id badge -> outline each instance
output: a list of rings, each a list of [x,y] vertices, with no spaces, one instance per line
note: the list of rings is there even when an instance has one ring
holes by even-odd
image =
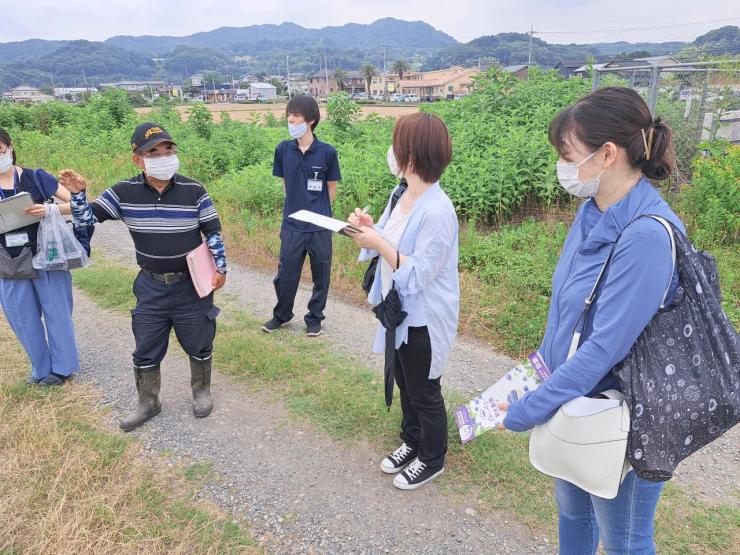
[[[307,179],[307,191],[320,192],[323,190],[323,180],[317,179]]]
[[[27,232],[20,232],[18,233],[6,233],[5,238],[5,246],[9,248],[14,247],[21,247],[26,245],[29,241],[29,237]]]

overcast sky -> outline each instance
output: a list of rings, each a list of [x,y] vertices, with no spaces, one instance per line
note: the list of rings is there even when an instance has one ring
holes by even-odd
[[[319,0],[299,1],[292,0],[2,0],[0,43],[31,38],[103,40],[113,35],[184,35],[225,26],[242,26],[289,21],[311,28],[341,25],[351,22],[368,23],[384,17],[393,17],[406,20],[423,20],[464,43],[479,36],[507,32],[527,32],[533,24],[536,35],[549,42],[564,43],[691,40],[709,30],[728,24],[740,25],[740,4],[733,0],[526,0]]]

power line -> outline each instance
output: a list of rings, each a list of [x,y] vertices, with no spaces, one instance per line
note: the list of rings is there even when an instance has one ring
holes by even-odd
[[[644,31],[649,30],[654,30],[692,26],[705,24],[740,20],[740,17],[732,17],[713,20],[709,20],[687,23],[658,26],[632,28],[614,29],[592,30],[587,30],[588,34],[608,32]],[[585,34],[587,31],[581,30],[579,31],[535,31],[535,34]]]

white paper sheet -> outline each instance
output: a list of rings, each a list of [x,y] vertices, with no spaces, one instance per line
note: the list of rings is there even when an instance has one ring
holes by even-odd
[[[343,221],[319,214],[306,210],[301,210],[289,215],[290,218],[309,223],[338,233],[348,228],[352,230],[356,229],[345,221]]]

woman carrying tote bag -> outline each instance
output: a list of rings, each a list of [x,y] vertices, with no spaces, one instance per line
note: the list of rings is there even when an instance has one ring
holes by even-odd
[[[32,370],[26,381],[29,385],[60,386],[80,368],[72,314],[73,298],[71,275],[69,271],[56,271],[34,270],[31,257],[36,254],[39,223],[32,224],[0,235],[0,302],[7,320],[30,359]],[[69,202],[70,196],[66,189],[59,187],[56,179],[46,171],[23,168],[16,164],[16,156],[11,138],[5,129],[0,128],[0,193],[4,199],[20,193],[30,193],[35,204],[26,211],[29,216],[43,217],[46,212],[44,203],[55,197],[65,202]],[[63,213],[70,214],[69,205],[63,205]]]
[[[671,129],[658,118],[654,119],[641,96],[629,88],[605,88],[588,95],[561,112],[550,124],[549,139],[560,155],[556,170],[561,184],[571,195],[587,199],[581,206],[568,235],[552,280],[552,294],[545,335],[539,351],[553,373],[538,389],[506,408],[505,428],[523,432],[548,421],[565,403],[581,396],[593,396],[609,390],[619,390],[619,382],[611,371],[626,355],[663,304],[670,305],[679,280],[674,266],[671,237],[662,224],[647,215],[662,217],[685,234],[682,223],[649,180],[665,180],[675,168]],[[653,521],[663,483],[644,480],[633,471],[626,473],[615,498],[607,499],[593,495],[565,480],[555,478],[555,490],[559,511],[560,552],[571,554],[596,554],[600,539],[607,553],[654,554]],[[596,299],[581,326],[578,320],[597,280]],[[575,329],[583,328],[577,350],[571,348]],[[596,279],[611,252],[611,258],[600,281]]]

